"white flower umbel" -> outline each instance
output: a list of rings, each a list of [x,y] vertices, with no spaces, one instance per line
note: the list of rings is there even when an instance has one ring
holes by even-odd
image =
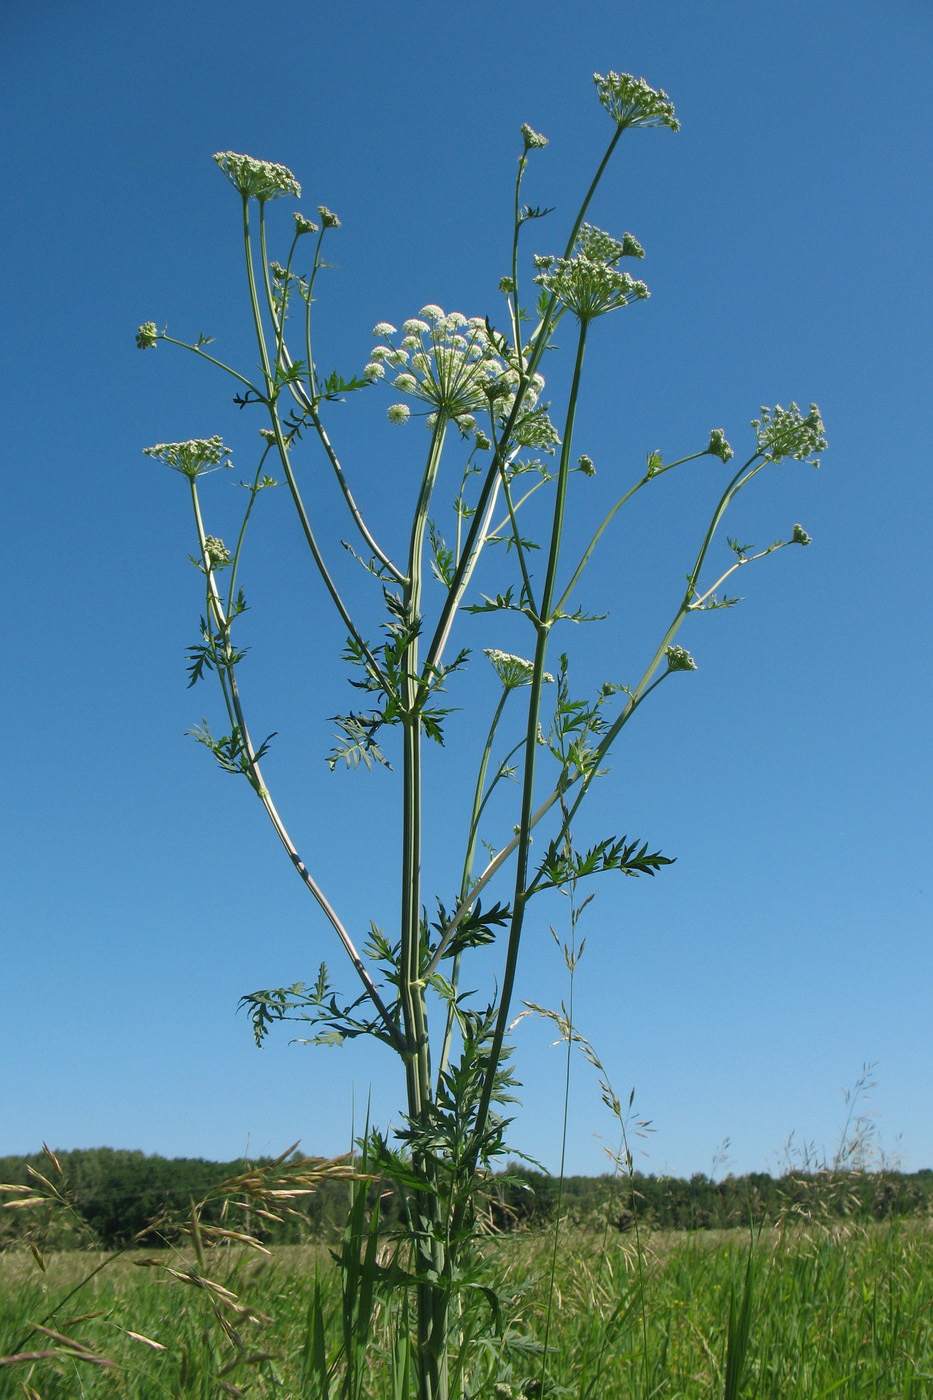
[[[390,406],[387,411],[387,416],[390,422],[394,424],[400,424],[404,423],[409,419],[411,410],[407,404],[399,403]]]
[[[575,252],[591,260],[604,263],[611,266],[624,256],[645,257],[644,249],[630,233],[625,233],[621,241],[595,226],[584,222],[578,232],[575,244]]]
[[[597,261],[582,255],[569,258],[535,259],[540,265],[547,264],[533,279],[582,321],[589,321],[636,300],[644,300],[651,296],[646,284],[604,261]]]
[[[459,420],[489,405],[488,385],[503,379],[506,367],[490,343],[484,320],[480,318],[469,319],[459,312],[445,313],[439,305],[427,304],[418,315],[403,322],[401,350],[387,349],[385,359],[391,363],[393,355],[410,354],[408,368],[394,379],[395,387],[452,420]],[[387,338],[391,335],[389,324],[382,321],[375,329]]]
[[[233,465],[230,461],[231,449],[225,446],[218,435],[206,439],[195,439],[177,443],[162,443],[143,449],[144,454],[158,460],[192,480],[210,471]]]
[[[666,648],[665,654],[669,671],[692,670],[697,670],[696,663],[688,651],[678,645],[671,645]]]
[[[532,680],[534,669],[533,663],[516,655],[497,649],[484,649],[484,654],[491,663],[504,687],[510,689],[529,684]],[[541,679],[546,683],[553,683],[554,678],[550,673],[544,672]]]
[[[644,79],[612,71],[606,76],[597,73],[592,76],[601,103],[620,128],[666,126],[676,133],[680,128],[680,122],[675,118],[673,104],[664,90],[651,88]]]
[[[214,154],[213,159],[231,182],[245,198],[253,196],[262,202],[286,195],[300,197],[301,188],[291,171],[282,165],[256,159],[249,156],[228,151]]]
[[[820,466],[819,455],[828,446],[818,405],[811,403],[809,413],[805,418],[794,401],[787,410],[778,404],[772,409],[762,405],[760,418],[750,421],[756,432],[759,451],[763,457],[776,463],[787,457],[800,461],[810,461],[815,468]]]

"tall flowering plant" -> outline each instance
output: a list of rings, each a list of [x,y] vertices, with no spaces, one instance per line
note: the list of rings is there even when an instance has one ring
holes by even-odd
[[[323,965],[316,981],[246,995],[257,1043],[280,1019],[304,1019],[320,1042],[372,1035],[399,1058],[407,1100],[395,1136],[371,1134],[364,1147],[369,1168],[394,1179],[407,1220],[406,1239],[382,1277],[415,1294],[417,1384],[419,1400],[444,1400],[465,1384],[469,1343],[470,1263],[482,1183],[503,1151],[510,1086],[508,1037],[525,916],[536,895],[602,872],[652,876],[670,861],[639,837],[609,835],[585,851],[574,847],[572,823],[620,735],[651,691],[695,663],[676,638],[689,615],[734,602],[719,592],[732,573],[753,560],[809,538],[802,528],[756,553],[729,539],[732,556],[706,579],[713,542],[730,503],[765,466],[788,457],[817,464],[825,441],[819,409],[765,408],[754,422],[754,447],[739,468],[722,429],[712,429],[702,447],[668,463],[657,452],[593,531],[583,552],[565,561],[565,524],[573,476],[594,471],[589,457],[574,454],[575,426],[588,334],[594,320],[646,301],[649,288],[622,264],[645,256],[633,235],[613,236],[586,221],[589,205],[625,130],[679,127],[670,99],[640,79],[613,72],[593,78],[611,125],[608,145],[558,254],[524,255],[525,227],[546,212],[520,202],[528,162],[548,141],[528,125],[521,127],[510,270],[498,283],[505,307],[499,323],[428,304],[399,328],[380,320],[364,367],[350,379],[322,375],[313,344],[313,301],[324,245],[341,226],[334,212],[320,205],[315,219],[298,211],[284,264],[267,256],[267,205],[276,198],[301,196],[297,179],[283,166],[226,151],[213,158],[240,198],[248,301],[259,354],[259,374],[245,375],[213,357],[207,337],[185,343],[148,321],[137,330],[137,346],[179,345],[231,375],[238,384],[237,402],[260,407],[262,443],[237,539],[229,544],[207,531],[199,492],[203,476],[230,464],[231,453],[219,437],[154,445],[145,452],[188,479],[205,598],[200,637],[190,652],[192,684],[212,672],[219,686],[225,731],[195,730],[223,768],[247,779],[296,871],[347,955],[359,984],[357,997],[342,1000]],[[331,766],[387,763],[385,744],[400,750],[401,879],[397,926],[386,932],[375,925],[360,948],[292,838],[262,771],[268,742],[253,739],[239,682],[242,547],[258,496],[276,483],[270,471],[281,473],[321,584],[323,605],[334,608],[347,637],[345,655],[363,703],[340,717]],[[672,618],[634,685],[605,684],[592,698],[575,697],[565,654],[548,670],[552,635],[562,621],[581,619],[572,597],[594,550],[619,509],[661,475],[704,455],[728,468]],[[432,921],[422,885],[422,797],[433,781],[424,741],[443,741],[450,713],[438,700],[453,675],[472,663],[454,640],[462,614],[513,614],[528,631],[527,657],[484,648],[501,690],[480,750],[456,868]],[[419,415],[428,428],[405,554],[392,555],[365,518],[327,424],[331,403],[380,386],[391,388],[387,422],[400,428]],[[300,450],[314,440],[338,485],[373,585],[374,610],[356,616],[335,578],[328,542],[303,489]],[[542,367],[560,324],[575,337],[569,389],[560,413],[546,400]],[[464,958],[489,943],[502,946],[499,990],[487,1001],[461,990]],[[507,778],[516,778],[513,817],[480,859],[492,793],[501,807]],[[495,591],[477,594],[475,577],[495,541],[504,541]],[[433,514],[436,486],[452,472],[458,487],[449,527]],[[547,493],[543,539],[530,539],[524,522]],[[353,1344],[346,1340],[346,1393],[354,1393]],[[441,587],[429,598],[423,585],[430,570]],[[517,726],[504,743],[506,709]]]

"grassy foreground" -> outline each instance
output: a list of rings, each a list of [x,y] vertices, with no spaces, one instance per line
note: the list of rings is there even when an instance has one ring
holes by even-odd
[[[489,1242],[474,1290],[479,1306],[466,1305],[478,1338],[460,1378],[463,1396],[541,1396],[545,1335],[549,1346],[543,1394],[593,1400],[743,1396],[777,1400],[869,1397],[916,1400],[933,1395],[933,1227],[918,1221],[832,1232],[799,1228],[763,1233],[755,1243],[750,1308],[743,1318],[742,1301],[747,1295],[748,1237],[739,1232],[660,1233],[640,1238],[568,1229],[558,1237],[550,1319],[547,1306],[555,1233],[521,1233]],[[95,1255],[73,1252],[42,1259],[44,1273],[28,1250],[0,1254],[0,1356],[23,1356],[0,1366],[0,1397],[58,1400],[87,1396],[150,1400],[166,1397],[280,1396],[285,1400],[323,1400],[320,1359],[334,1361],[331,1400],[341,1400],[341,1303],[338,1272],[324,1249],[281,1247],[267,1257],[234,1247],[211,1252],[207,1269],[192,1254],[138,1252],[107,1267],[49,1320],[45,1331],[28,1331],[99,1261]],[[398,1303],[374,1301],[362,1396],[369,1400],[399,1400],[406,1394],[404,1349],[400,1348]],[[749,1325],[744,1366],[734,1366],[744,1321]],[[731,1304],[734,1353],[731,1371],[725,1363]]]

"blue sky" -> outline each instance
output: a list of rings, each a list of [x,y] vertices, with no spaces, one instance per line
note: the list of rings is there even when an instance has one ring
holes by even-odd
[[[929,880],[928,417],[928,6],[903,0],[536,5],[164,3],[148,7],[103,0],[88,13],[56,1],[4,18],[4,384],[4,750],[0,1153],[108,1144],[174,1155],[344,1151],[367,1106],[385,1124],[402,1096],[396,1068],[380,1050],[290,1047],[282,1031],[259,1053],[235,1004],[244,991],[311,978],[324,957],[343,987],[352,983],[247,787],[219,772],[185,732],[215,707],[213,692],[185,690],[184,649],[195,640],[200,602],[184,482],[140,454],[152,442],[223,433],[246,470],[256,429],[231,407],[229,382],[168,345],[140,355],[132,334],[148,318],[183,338],[209,332],[233,363],[251,368],[236,197],[209,158],[224,148],[286,163],[303,183],[306,211],[323,202],[341,217],[318,310],[321,361],[348,376],[365,364],[375,321],[400,323],[427,302],[501,319],[498,279],[508,270],[511,192],[522,121],[547,134],[524,195],[556,210],[533,229],[527,252],[556,252],[609,132],[590,80],[594,70],[635,72],[672,95],[683,130],[628,132],[590,214],[597,225],[640,238],[651,301],[595,325],[576,441],[598,466],[592,483],[576,477],[571,530],[581,539],[657,447],[668,460],[704,446],[711,426],[748,451],[759,404],[818,401],[831,443],[821,470],[784,462],[740,499],[728,533],[763,546],[801,521],[814,540],[742,572],[743,606],[694,618],[682,636],[700,669],[666,683],[629,729],[578,835],[635,834],[678,860],[654,880],[602,880],[579,928],[588,938],[574,988],[576,1015],[620,1094],[654,1125],[636,1164],[679,1174],[708,1170],[726,1138],[731,1170],[776,1169],[789,1134],[831,1152],[862,1063],[877,1062],[871,1105],[885,1149],[911,1169],[933,1165]],[[354,930],[393,919],[397,846],[391,776],[328,773],[329,716],[346,703],[338,629],[325,612],[282,493],[272,493],[250,543],[247,683],[256,732],[280,731],[267,774],[308,861]],[[722,474],[711,457],[661,479],[615,527],[579,598],[609,620],[567,638],[581,690],[604,679],[630,681],[668,619]],[[400,541],[417,486],[422,428],[388,429],[383,389],[336,410],[330,422],[362,499],[387,540]],[[461,692],[460,741],[434,759],[425,888],[449,889],[463,822],[453,802],[496,695],[482,673]],[[527,1019],[514,1037],[523,1100],[513,1142],[552,1168],[559,1162],[562,1055],[545,1026]],[[568,991],[548,923],[566,935],[565,901],[532,909],[517,995],[553,1007]],[[595,1173],[616,1141],[591,1070],[574,1064],[568,1168]],[[309,453],[321,526],[337,549],[345,527]],[[529,650],[520,633],[466,623],[463,644]],[[218,476],[209,497],[212,529],[229,532],[236,493]]]

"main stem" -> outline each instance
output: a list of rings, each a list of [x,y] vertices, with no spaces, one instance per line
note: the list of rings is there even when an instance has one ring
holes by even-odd
[[[419,647],[417,633],[406,648],[402,688],[404,714],[402,903],[399,989],[406,1043],[406,1080],[409,1118],[412,1128],[427,1127],[426,1116],[432,1099],[431,1070],[424,981],[421,976],[423,958],[420,891],[422,779],[421,745],[422,735]],[[416,1271],[422,1281],[418,1284],[417,1299],[421,1400],[447,1400],[448,1386],[446,1331],[447,1293],[434,1282],[443,1274],[445,1260],[440,1228],[440,1204],[435,1170],[429,1156],[415,1145],[412,1166],[424,1184],[414,1200]],[[402,593],[406,623],[414,629],[420,621],[424,542],[430,501],[438,471],[447,425],[446,417],[439,413],[435,425],[412,527],[406,584]]]
[[[537,743],[541,696],[556,584],[557,569],[561,545],[574,423],[585,349],[587,322],[582,320],[564,429],[547,569],[540,613],[536,625],[537,636],[529,698],[525,748],[521,816],[518,841],[512,916],[497,1021],[492,1041],[474,1128],[474,1142],[471,1154],[474,1171],[484,1139],[509,1017],[525,911],[528,898],[528,864],[531,835]],[[457,1233],[462,1222],[465,1203],[457,1202],[452,1233]]]

